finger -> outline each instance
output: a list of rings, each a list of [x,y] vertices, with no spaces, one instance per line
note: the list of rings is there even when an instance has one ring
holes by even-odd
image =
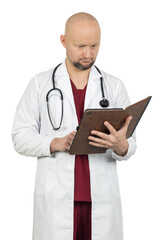
[[[109,135],[105,133],[94,130],[92,130],[91,133],[93,135],[95,135],[100,138],[102,139],[109,140]],[[92,137],[94,136],[90,136]]]
[[[69,139],[73,140],[75,136],[76,132],[74,131],[70,133],[66,136],[67,138],[68,139]]]
[[[74,131],[70,133],[66,136],[75,136],[76,132]]]
[[[72,145],[72,143],[75,137],[76,132],[75,132],[69,136],[68,139],[70,145]]]
[[[74,138],[72,139],[68,139],[68,149],[69,151],[73,142]]]
[[[69,136],[68,139],[69,142],[72,142],[73,141],[75,136]]]
[[[67,146],[68,144],[71,145],[72,143],[74,138],[69,137],[65,140],[67,141]]]
[[[74,140],[74,136],[69,136],[68,139],[69,142],[72,142]]]
[[[126,117],[128,118],[126,119],[124,124],[122,128],[126,130],[126,132],[132,119],[132,116],[128,116],[130,117]]]
[[[67,149],[69,151],[71,146],[72,145],[68,144]]]
[[[117,131],[115,129],[109,122],[105,121],[104,124],[111,134],[115,134]]]
[[[93,142],[89,142],[90,145],[97,147],[103,148],[107,148],[107,146],[105,146],[102,144],[97,143]]]
[[[70,133],[69,136],[72,136],[74,138],[76,134],[76,131],[74,131]]]
[[[108,144],[108,141],[104,140],[100,138],[92,137],[94,136],[89,136],[88,139],[93,142],[98,143],[102,145],[104,145]]]
[[[71,134],[74,135],[76,134],[76,131],[72,131]]]
[[[70,150],[70,149],[72,142],[73,141],[69,142],[68,142],[66,146],[66,149],[69,150]]]

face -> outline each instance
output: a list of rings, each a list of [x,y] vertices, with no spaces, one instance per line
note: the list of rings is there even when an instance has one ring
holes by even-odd
[[[82,21],[76,23],[70,27],[69,31],[67,32],[66,36],[62,35],[61,37],[61,41],[63,45],[66,49],[67,60],[71,65],[80,70],[86,70],[90,68],[94,63],[96,59],[98,53],[100,42],[100,30],[98,25],[96,22],[92,21],[82,22]]]

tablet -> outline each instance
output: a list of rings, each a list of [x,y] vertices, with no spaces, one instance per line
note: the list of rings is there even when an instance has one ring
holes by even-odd
[[[125,109],[118,108],[110,109],[86,109],[81,120],[79,127],[77,128],[77,132],[70,148],[69,153],[72,155],[92,154],[101,153],[105,153],[107,149],[93,146],[92,147],[89,143],[88,137],[91,135],[91,131],[94,130],[100,131],[106,133],[106,134],[110,134],[107,128],[105,127],[104,122],[107,121],[118,131],[123,125],[125,121],[128,116],[132,116],[132,119],[128,128],[127,135],[126,137],[129,138],[133,133],[145,110],[151,98],[151,96],[149,97],[144,99],[132,105],[131,105]]]

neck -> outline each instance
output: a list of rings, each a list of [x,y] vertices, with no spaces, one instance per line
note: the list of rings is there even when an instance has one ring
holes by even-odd
[[[83,89],[86,85],[88,82],[89,74],[91,69],[85,70],[80,70],[73,66],[68,60],[67,58],[66,60],[66,64],[68,73],[70,78],[78,90],[79,89]]]

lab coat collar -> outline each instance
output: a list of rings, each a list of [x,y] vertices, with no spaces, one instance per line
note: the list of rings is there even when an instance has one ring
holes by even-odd
[[[65,59],[60,66],[58,68],[55,74],[55,76],[68,76],[68,73],[65,61]]]
[[[58,88],[66,95],[73,107],[75,112],[75,107],[73,95],[72,91],[71,84],[65,61],[65,59],[60,66],[58,68],[55,74],[56,78],[55,79],[55,83]],[[85,109],[89,107],[90,105],[91,100],[95,97],[95,95],[100,83],[100,79],[101,75],[93,65],[91,68],[91,69],[87,86],[85,101],[85,105],[84,107]]]
[[[69,76],[67,69],[65,59],[60,66],[58,68],[55,74],[55,76]],[[89,75],[89,79],[95,80],[100,78],[101,76],[101,75],[93,65],[91,68],[91,70]]]

